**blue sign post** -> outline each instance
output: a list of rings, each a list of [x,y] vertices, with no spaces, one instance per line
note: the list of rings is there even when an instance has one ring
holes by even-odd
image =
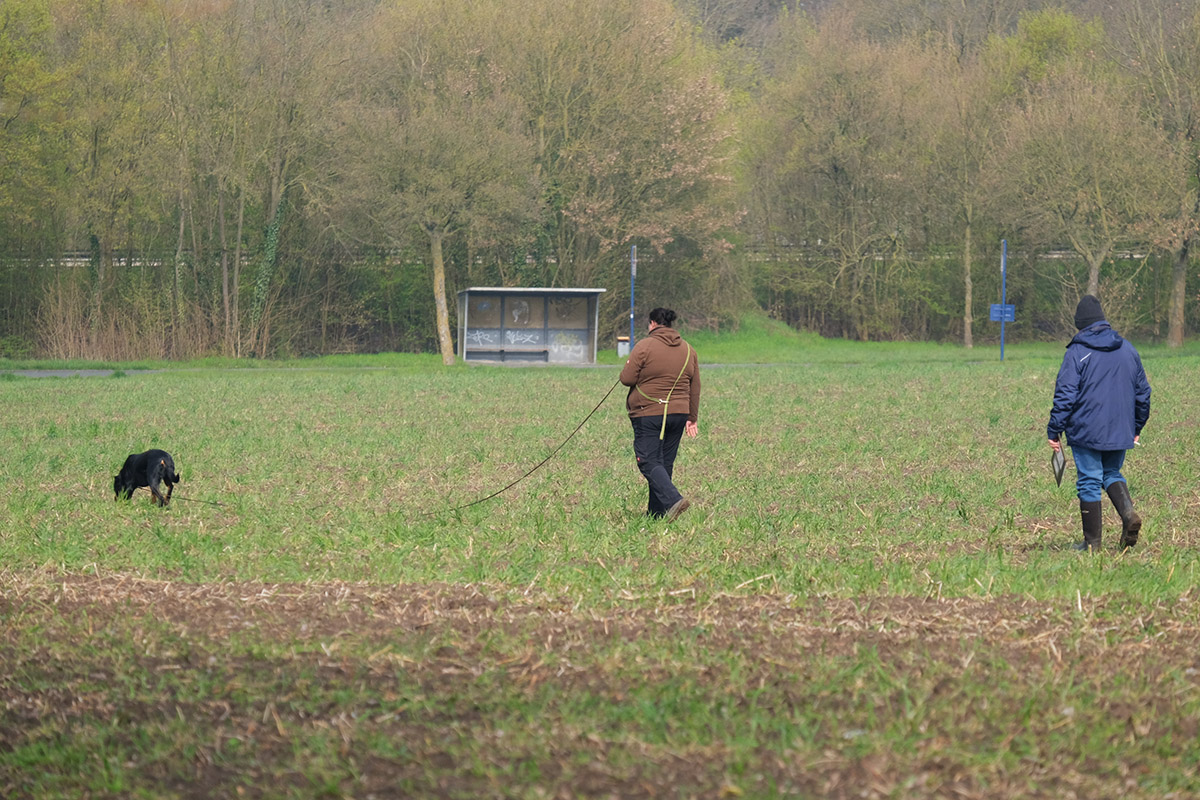
[[[1006,281],[1007,241],[1002,239],[1001,267],[1002,285],[1002,303],[990,305],[990,320],[1001,322],[1000,353],[1001,361],[1004,360],[1005,323],[1015,321],[1015,305],[1006,304]]]

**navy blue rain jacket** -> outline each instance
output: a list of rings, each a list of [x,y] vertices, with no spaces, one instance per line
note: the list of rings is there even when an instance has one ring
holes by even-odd
[[[1068,444],[1099,450],[1128,450],[1134,446],[1134,437],[1139,434],[1149,418],[1151,389],[1136,349],[1116,333],[1107,322],[1098,322],[1079,332],[1069,344],[1057,377],[1053,405],[1047,428],[1047,439],[1054,439],[1065,431]]]

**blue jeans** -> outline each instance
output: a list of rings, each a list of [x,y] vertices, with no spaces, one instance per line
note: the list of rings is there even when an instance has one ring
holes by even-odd
[[[1070,445],[1076,466],[1077,476],[1076,484],[1079,501],[1098,501],[1102,499],[1104,491],[1113,483],[1126,481],[1121,471],[1126,454],[1126,450],[1096,450],[1076,445]]]

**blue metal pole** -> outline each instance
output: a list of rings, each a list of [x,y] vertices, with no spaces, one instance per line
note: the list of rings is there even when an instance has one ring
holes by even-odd
[[[629,318],[630,328],[629,345],[631,352],[635,339],[635,318],[634,313],[635,307],[634,303],[636,271],[637,266],[636,245],[632,245],[630,258],[631,262],[630,283],[631,281],[630,306]]]
[[[1007,241],[1002,239],[1001,269],[1002,277],[1002,302],[1000,352],[1001,362],[1004,358],[1005,320],[1007,306],[1006,301],[1006,270],[1007,248]]]

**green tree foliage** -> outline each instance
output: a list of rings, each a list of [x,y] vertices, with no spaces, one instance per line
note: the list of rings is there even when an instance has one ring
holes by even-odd
[[[998,294],[997,242],[1011,240],[1018,335],[1058,336],[1075,292],[1097,290],[1119,320],[1179,344],[1196,302],[1186,292],[1200,213],[1200,137],[1195,136],[1200,6],[1136,0],[1121,4],[1029,0],[842,0],[777,4],[748,0],[274,0],[5,0],[0,10],[0,331],[5,351],[108,358],[219,353],[241,356],[434,346],[453,359],[451,295],[468,284],[606,287],[601,325],[624,328],[629,247],[639,246],[639,296],[677,307],[690,324],[729,324],[749,302],[796,326],[853,338],[939,338],[971,344],[994,329],[975,324]]]
[[[28,247],[40,247],[45,238],[56,236],[55,194],[61,187],[52,165],[61,164],[64,157],[62,149],[63,127],[66,121],[58,111],[62,106],[64,80],[50,56],[53,31],[48,7],[44,0],[13,0],[0,6],[0,237],[13,249],[23,253]]]
[[[132,245],[131,237],[147,238],[162,219],[162,205],[156,202],[159,187],[155,152],[165,134],[166,116],[161,90],[164,66],[158,56],[155,19],[145,12],[141,3],[106,0],[86,0],[60,7],[56,34],[57,46],[63,50],[71,76],[69,95],[63,99],[71,114],[66,128],[69,150],[65,167],[68,180],[69,223],[78,236],[86,237],[94,251],[93,324],[100,324],[104,295],[111,291],[117,278],[114,272],[116,254],[121,245]]]
[[[1039,264],[1038,251],[1073,251],[1076,258],[1055,259],[1023,287],[1034,324],[1046,332],[1062,330],[1067,297],[1089,289],[1106,292],[1122,320],[1140,321],[1156,313],[1144,303],[1158,294],[1139,288],[1155,284],[1162,271],[1160,259],[1115,260],[1114,253],[1146,253],[1179,216],[1180,198],[1192,197],[1171,170],[1180,160],[1112,59],[1103,25],[1056,7],[1025,14],[1013,26],[976,24],[964,39],[959,16],[935,3],[913,3],[904,7],[942,15],[943,28],[914,14],[897,15],[891,28],[867,4],[845,3],[815,19],[787,14],[766,60],[774,72],[744,129],[749,218],[771,259],[756,275],[761,303],[790,322],[849,337],[946,335],[959,328],[965,344],[973,344],[973,320],[981,304],[973,268],[979,239],[1014,238],[1027,265]],[[950,316],[954,301],[961,303],[961,329]],[[950,264],[957,264],[960,292],[955,288]],[[985,286],[999,288],[987,270]],[[1014,6],[989,4],[997,13]]]
[[[65,80],[52,56],[53,26],[45,0],[14,0],[0,4],[0,242],[10,262],[7,268],[0,267],[0,355],[28,355],[34,343],[16,334],[32,329],[37,309],[28,297],[42,285],[32,266],[53,251],[53,242],[62,238],[63,176],[66,115],[61,113]]]
[[[1099,58],[1105,43],[1104,27],[1098,20],[1086,21],[1060,8],[1056,7],[1022,16],[1018,23],[1015,35],[997,34],[989,38],[986,56],[996,71],[1006,76],[1008,85],[1013,93],[1032,90],[1060,70],[1087,64],[1094,73],[1105,72],[1111,66]]]

